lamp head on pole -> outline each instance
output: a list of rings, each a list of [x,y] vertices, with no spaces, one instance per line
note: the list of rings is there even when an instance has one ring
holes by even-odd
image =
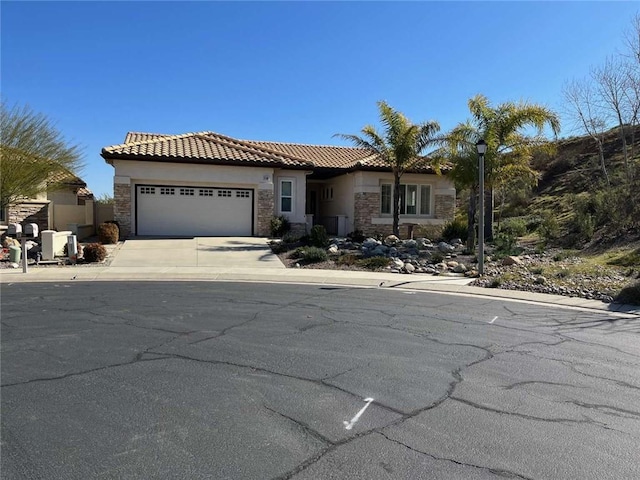
[[[484,155],[487,149],[487,145],[484,139],[480,139],[476,144],[477,151],[479,155]]]

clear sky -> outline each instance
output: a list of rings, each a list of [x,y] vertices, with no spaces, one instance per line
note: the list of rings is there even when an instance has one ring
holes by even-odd
[[[562,111],[561,90],[565,81],[588,74],[589,68],[623,47],[623,34],[640,8],[640,2],[117,2],[31,2],[1,1],[1,94],[8,105],[26,105],[48,116],[69,141],[83,145],[85,168],[79,173],[96,195],[112,194],[113,170],[99,155],[102,147],[123,142],[127,130],[172,134],[208,130],[238,138],[320,144],[345,144],[334,133],[358,133],[365,124],[377,124],[376,100],[385,100],[413,121],[438,120],[445,131],[468,118],[467,99],[481,92],[494,103],[525,99]],[[566,124],[562,135],[571,134]]]

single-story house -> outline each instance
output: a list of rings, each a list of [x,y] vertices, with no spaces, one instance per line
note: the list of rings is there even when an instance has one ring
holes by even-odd
[[[82,179],[75,175],[67,172],[60,172],[49,179],[49,184],[55,184],[57,188],[44,191],[34,198],[27,198],[0,210],[0,230],[4,230],[9,223],[36,223],[41,231],[50,229],[67,230],[70,224],[80,225],[89,224],[93,227],[93,208],[94,196]]]
[[[260,141],[240,140],[212,132],[205,131],[175,135],[128,132],[124,143],[103,148],[101,155],[114,169],[114,215],[123,236],[269,236],[271,218],[282,215],[289,219],[293,232],[302,234],[316,224],[323,224],[331,235],[343,235],[358,230],[367,235],[392,233],[393,176],[390,168],[371,150],[353,147],[311,145]],[[453,218],[455,206],[455,187],[446,175],[438,175],[427,163],[406,172],[401,179],[401,235],[406,235],[411,225],[441,225]]]

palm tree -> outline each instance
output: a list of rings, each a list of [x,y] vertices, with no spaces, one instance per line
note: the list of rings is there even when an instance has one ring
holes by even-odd
[[[555,136],[560,131],[560,124],[558,116],[546,107],[525,102],[506,102],[492,108],[486,96],[478,95],[469,100],[468,105],[473,118],[454,128],[447,136],[446,156],[454,164],[450,176],[459,188],[470,188],[470,198],[468,236],[468,245],[471,249],[474,244],[475,197],[478,189],[478,173],[476,143],[482,137],[488,145],[485,157],[486,208],[485,213],[485,239],[491,239],[493,231],[493,190],[516,178],[527,178],[533,185],[537,180],[537,173],[530,166],[530,161],[535,150],[551,147],[544,135],[544,127],[549,126]],[[531,128],[535,129],[535,134],[531,135],[526,131]]]
[[[384,129],[383,133],[379,133],[374,126],[368,125],[361,130],[362,136],[347,134],[338,134],[334,135],[352,142],[355,146],[368,149],[378,155],[385,163],[391,167],[394,178],[393,201],[393,234],[399,237],[400,193],[400,179],[405,172],[425,161],[421,154],[428,146],[437,143],[434,135],[440,128],[437,122],[431,121],[418,124],[414,124],[401,113],[382,101],[377,102],[380,115],[380,121]]]

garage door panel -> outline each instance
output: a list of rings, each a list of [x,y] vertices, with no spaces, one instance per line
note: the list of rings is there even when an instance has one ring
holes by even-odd
[[[253,191],[246,189],[234,189],[206,187],[151,186],[137,186],[137,235],[189,236],[252,236],[253,214]]]

